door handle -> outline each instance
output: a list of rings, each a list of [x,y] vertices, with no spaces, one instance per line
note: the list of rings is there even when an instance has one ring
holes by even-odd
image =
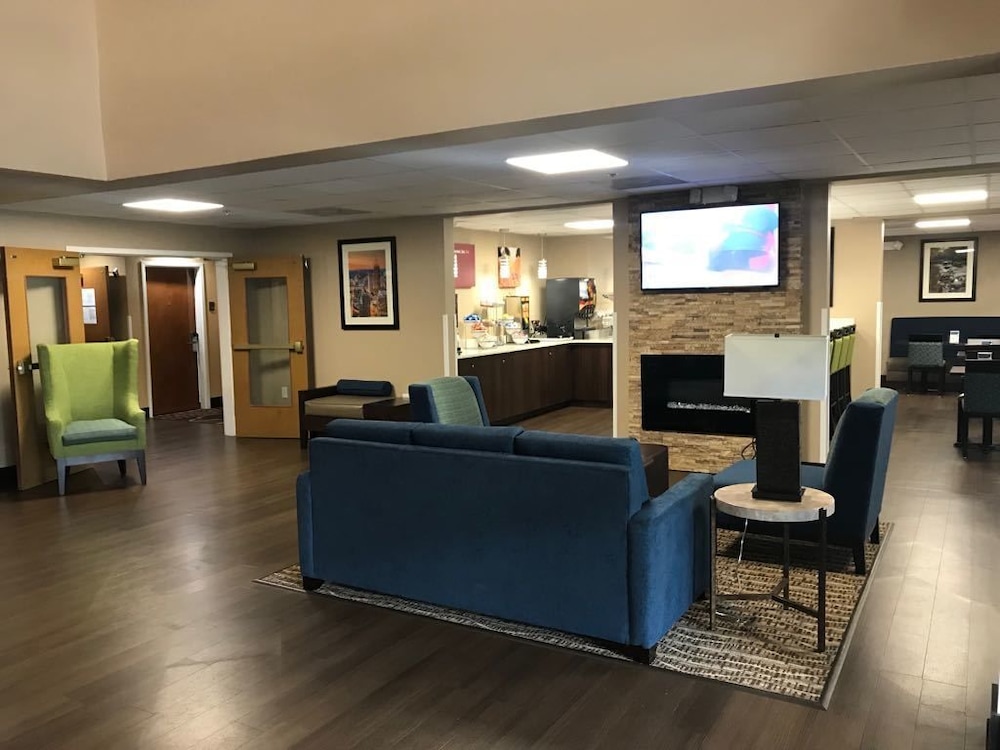
[[[304,352],[304,342],[300,340],[284,344],[253,344],[233,345],[233,351],[291,351],[300,354]]]
[[[17,362],[15,369],[18,375],[30,375],[33,370],[37,370],[40,366],[36,363],[33,363],[30,357]]]

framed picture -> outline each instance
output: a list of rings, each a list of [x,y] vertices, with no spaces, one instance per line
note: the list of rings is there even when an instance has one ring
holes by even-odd
[[[467,289],[476,287],[475,258],[475,245],[468,243],[454,243],[454,285],[456,289]]]
[[[502,246],[498,248],[498,287],[502,289],[512,289],[516,288],[520,285],[521,263],[521,256],[520,249],[511,247]]]
[[[975,301],[977,261],[976,255],[977,245],[977,238],[943,240],[924,240],[921,244],[921,265],[919,301],[923,302],[940,301]]]
[[[347,330],[399,330],[395,237],[338,240],[342,329]]]

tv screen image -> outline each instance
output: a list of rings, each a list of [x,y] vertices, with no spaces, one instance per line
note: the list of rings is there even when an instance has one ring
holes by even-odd
[[[640,233],[641,287],[643,291],[673,291],[732,288],[775,287],[779,282],[778,245],[778,203],[717,207],[643,213],[640,218]]]

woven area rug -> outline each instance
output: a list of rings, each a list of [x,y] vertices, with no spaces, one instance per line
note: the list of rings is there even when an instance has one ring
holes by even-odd
[[[155,415],[154,419],[172,421],[186,421],[196,423],[219,424],[223,424],[223,416],[222,409],[218,408],[212,408],[208,409],[200,409],[190,410],[168,414]]]
[[[867,544],[866,549],[868,575],[855,575],[850,551],[832,546],[828,551],[827,602],[827,648],[823,654],[816,651],[816,620],[772,601],[720,602],[715,630],[708,629],[709,611],[706,601],[697,601],[659,642],[653,667],[714,680],[824,708],[828,705],[848,644],[852,621],[857,613],[881,545]],[[625,661],[622,655],[584,637],[449,608],[326,583],[314,593],[405,612]],[[781,540],[747,535],[740,560],[740,534],[720,529],[717,577],[720,592],[768,592],[781,577]],[[791,597],[815,608],[817,591],[814,546],[792,543]],[[257,583],[303,592],[297,564],[258,579]],[[882,544],[886,543],[890,525],[882,523]]]

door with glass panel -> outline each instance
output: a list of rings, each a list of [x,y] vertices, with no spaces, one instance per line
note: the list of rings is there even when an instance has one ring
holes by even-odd
[[[242,437],[299,437],[297,391],[309,388],[309,372],[307,350],[306,261],[300,257],[231,261],[229,271],[236,435]]]
[[[85,343],[79,256],[73,253],[8,247],[3,250],[7,344],[10,364],[10,378],[15,419],[18,487],[23,490],[51,481],[56,477],[55,465],[48,448],[39,374],[37,348],[39,344]]]

